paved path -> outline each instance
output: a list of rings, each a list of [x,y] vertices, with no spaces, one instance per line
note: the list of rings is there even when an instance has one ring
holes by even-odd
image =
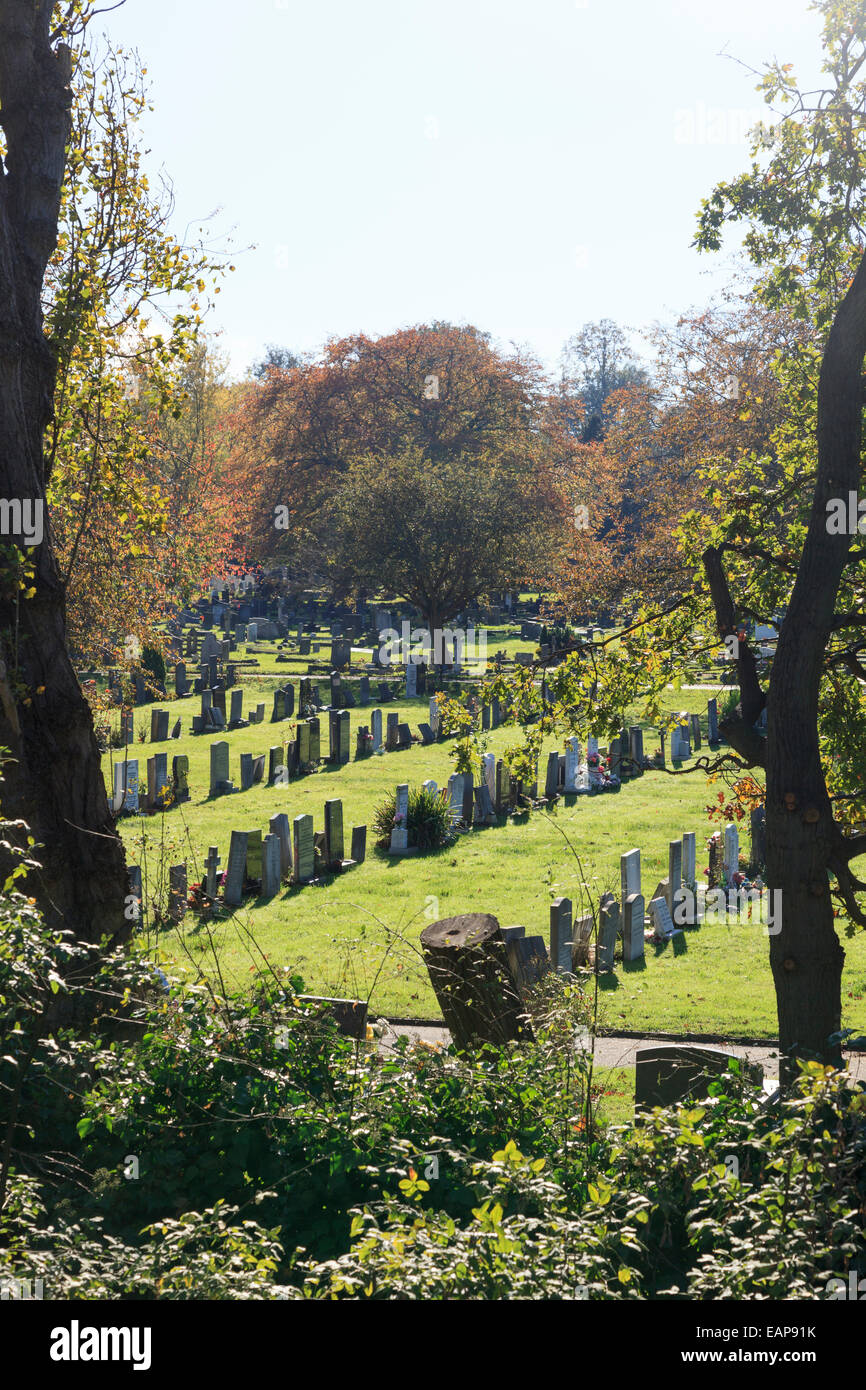
[[[611,1035],[596,1038],[595,1057],[596,1065],[607,1067],[634,1067],[636,1050],[640,1046],[679,1041],[671,1037],[648,1036],[635,1038]],[[778,1047],[771,1044],[719,1042],[705,1038],[703,1045],[716,1048],[761,1064],[767,1079],[778,1078]],[[384,1050],[393,1045],[397,1037],[404,1036],[433,1045],[448,1044],[450,1035],[444,1026],[431,1024],[391,1023],[380,1043]],[[866,1053],[856,1053],[848,1056],[849,1071],[859,1080],[866,1081]],[[698,1047],[703,1044],[682,1038],[683,1043]]]

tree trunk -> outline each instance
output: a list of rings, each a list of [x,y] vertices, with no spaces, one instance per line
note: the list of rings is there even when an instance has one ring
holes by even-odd
[[[0,742],[15,759],[5,767],[2,800],[4,815],[25,820],[40,847],[34,854],[43,867],[27,880],[52,927],[67,926],[82,940],[124,939],[131,927],[124,919],[124,854],[110,815],[90,711],[75,676],[66,647],[64,595],[57,568],[45,500],[47,480],[42,437],[51,417],[56,363],[43,332],[41,293],[46,264],[56,245],[59,203],[70,124],[70,51],[62,44],[53,52],[48,38],[53,0],[0,0],[0,119],[6,138],[6,154],[0,174],[0,490],[5,501],[42,509],[42,542],[26,553],[36,572],[23,588],[6,572],[0,579]],[[26,544],[14,527],[4,539],[4,546]]]
[[[784,1078],[795,1074],[794,1056],[813,1057],[835,1066],[841,1062],[840,1045],[831,1041],[841,1024],[841,973],[845,955],[834,930],[829,871],[841,837],[833,817],[820,759],[818,731],[819,691],[838,589],[852,537],[827,532],[827,501],[858,492],[862,425],[861,374],[866,347],[866,264],[863,260],[836,314],[824,352],[818,392],[818,470],[809,527],[790,602],[780,632],[768,691],[766,771],[767,876],[770,888],[781,890],[781,929],[770,941],[770,957],[776,990]]]

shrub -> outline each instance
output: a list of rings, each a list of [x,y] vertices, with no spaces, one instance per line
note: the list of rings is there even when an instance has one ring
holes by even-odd
[[[453,842],[456,837],[454,816],[444,790],[434,794],[423,788],[409,792],[407,824],[409,845],[423,851],[441,848]],[[389,793],[373,814],[373,828],[378,846],[387,847],[396,818],[396,793]]]

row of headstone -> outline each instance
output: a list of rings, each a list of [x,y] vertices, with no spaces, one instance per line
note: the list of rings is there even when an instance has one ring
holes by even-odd
[[[137,814],[141,811],[148,810],[152,812],[165,809],[169,806],[189,800],[188,774],[190,761],[186,755],[175,756],[172,760],[172,775],[168,775],[168,754],[162,753],[147,759],[147,792],[142,794],[139,784],[139,772],[138,761],[129,759],[115,763],[113,767],[112,810],[115,815]]]

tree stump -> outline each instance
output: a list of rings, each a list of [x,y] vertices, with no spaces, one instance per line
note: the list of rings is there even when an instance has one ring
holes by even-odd
[[[423,930],[420,939],[425,962],[446,1024],[457,1047],[462,1049],[487,1042],[497,1044],[532,1039],[534,1034],[508,961],[505,943],[497,918],[487,914],[467,914],[435,922]]]

